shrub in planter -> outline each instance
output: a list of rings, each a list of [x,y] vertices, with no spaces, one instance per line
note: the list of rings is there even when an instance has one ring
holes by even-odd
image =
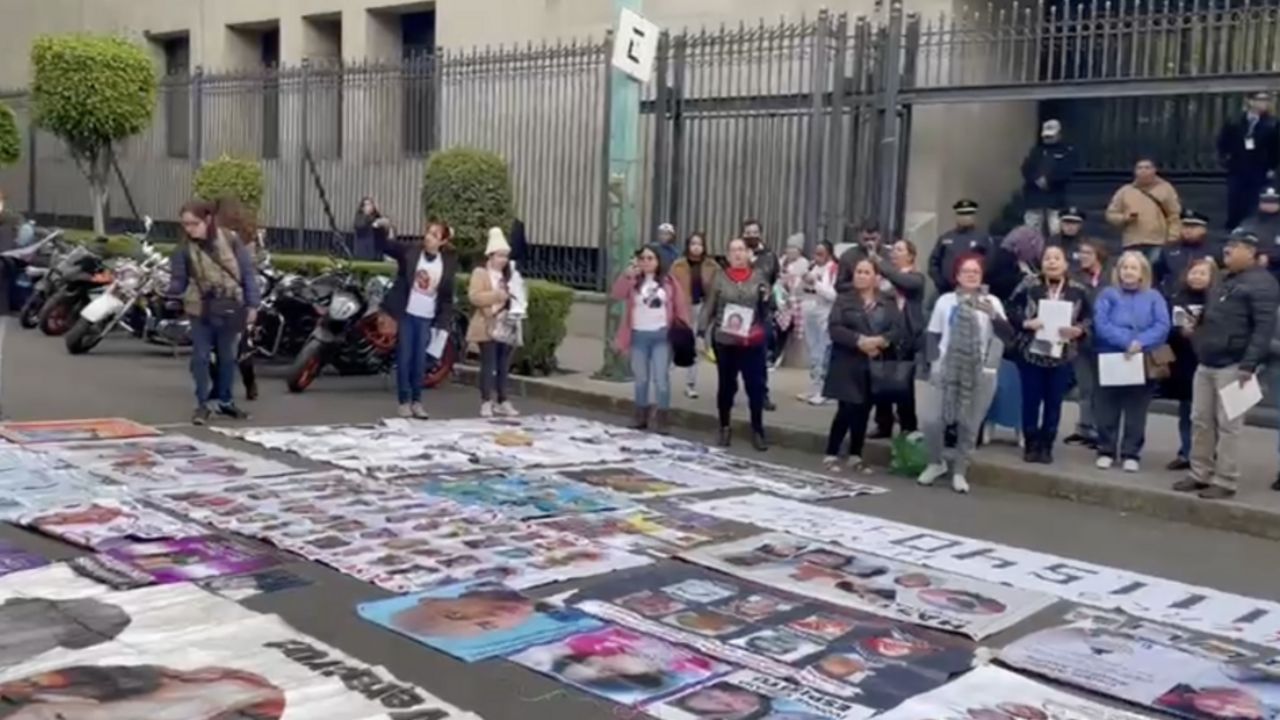
[[[565,286],[538,280],[527,280],[526,285],[529,295],[528,315],[523,326],[524,345],[514,355],[512,367],[514,373],[526,375],[548,375],[557,369],[556,352],[567,333],[567,322],[573,301],[573,290]],[[460,274],[457,278],[457,306],[470,316],[472,311],[467,298],[468,276]]]
[[[204,200],[213,201],[228,197],[238,200],[251,217],[256,217],[263,201],[265,180],[261,164],[256,160],[223,155],[219,159],[203,164],[193,180],[193,189],[196,197]]]
[[[482,251],[486,242],[488,229],[497,226],[506,230],[511,227],[514,216],[511,182],[506,162],[494,153],[468,148],[455,148],[434,153],[428,161],[425,172],[423,190],[423,208],[427,219],[444,222],[454,231],[453,243],[458,250],[463,267],[469,268]]]
[[[20,159],[22,138],[14,112],[8,105],[0,104],[0,166],[6,166],[14,164]]]

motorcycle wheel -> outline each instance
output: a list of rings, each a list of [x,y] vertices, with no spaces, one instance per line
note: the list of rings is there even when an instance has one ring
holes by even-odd
[[[33,292],[24,304],[20,313],[20,325],[26,329],[31,329],[37,327],[40,321],[40,312],[46,299],[43,292]]]
[[[320,374],[325,364],[325,344],[317,340],[309,340],[291,364],[286,380],[289,391],[295,393],[300,393],[306,390]]]
[[[429,389],[437,387],[446,381],[451,375],[458,356],[458,344],[451,339],[445,345],[443,355],[434,366],[428,369],[423,380],[423,387]]]
[[[41,309],[39,316],[39,325],[42,332],[47,336],[56,337],[64,335],[68,332],[77,318],[73,312],[76,303],[72,297],[60,293],[50,298]]]
[[[65,335],[65,342],[68,352],[73,355],[86,354],[95,347],[104,339],[105,335],[98,327],[96,323],[91,322],[81,317]]]

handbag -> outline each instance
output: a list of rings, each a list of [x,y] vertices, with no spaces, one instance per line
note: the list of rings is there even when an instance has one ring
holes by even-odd
[[[870,361],[870,391],[873,399],[879,402],[896,402],[910,397],[913,390],[916,368],[914,360],[874,359]]]
[[[203,316],[212,325],[217,328],[233,327],[237,324],[243,324],[246,313],[244,301],[233,296],[207,294],[199,278],[199,272],[193,272],[191,276],[201,297]],[[205,248],[201,247],[200,251],[213,262],[224,273],[233,280],[240,281],[220,260]],[[194,266],[195,262],[188,246],[188,264]]]
[[[1146,354],[1144,360],[1146,374],[1148,381],[1166,380],[1171,377],[1176,357],[1170,345],[1165,344],[1155,348]]]
[[[514,347],[522,347],[523,343],[522,330],[522,324],[519,319],[513,318],[509,312],[503,311],[490,319],[488,328],[490,337],[494,341]]]
[[[693,331],[683,321],[677,320],[668,330],[668,341],[671,348],[673,364],[677,367],[686,368],[693,366],[697,362],[696,351],[696,343]]]

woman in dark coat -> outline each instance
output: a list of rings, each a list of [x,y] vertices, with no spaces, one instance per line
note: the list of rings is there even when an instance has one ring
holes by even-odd
[[[829,329],[832,342],[829,368],[822,396],[838,401],[838,408],[831,424],[824,463],[829,471],[838,471],[840,450],[846,436],[850,437],[848,460],[849,470],[865,473],[866,469],[861,457],[871,411],[874,406],[871,377],[873,362],[892,357],[906,337],[905,319],[896,302],[882,293],[880,287],[881,278],[874,261],[863,257],[854,267],[852,286],[839,295],[830,314]]]
[[[365,195],[361,200],[353,221],[353,231],[355,239],[354,250],[354,255],[357,259],[366,260],[377,260],[380,256],[376,235],[378,230],[375,224],[382,216],[373,198]]]
[[[1178,400],[1178,425],[1180,441],[1178,455],[1166,468],[1172,471],[1189,470],[1190,464],[1192,386],[1199,359],[1192,344],[1192,335],[1208,299],[1209,290],[1216,277],[1216,263],[1206,258],[1202,258],[1190,264],[1172,296],[1168,298],[1172,317],[1172,327],[1168,341],[1175,358],[1170,377],[1161,383],[1162,397]]]

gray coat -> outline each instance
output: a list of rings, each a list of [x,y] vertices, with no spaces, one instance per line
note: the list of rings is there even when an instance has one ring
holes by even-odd
[[[744,345],[742,338],[722,332],[720,326],[725,308],[729,305],[741,305],[754,309],[753,327],[763,326],[771,315],[773,298],[772,284],[760,269],[754,269],[747,281],[740,283],[731,280],[723,268],[715,273],[713,280],[706,289],[699,326],[704,329],[715,343],[729,345]]]

